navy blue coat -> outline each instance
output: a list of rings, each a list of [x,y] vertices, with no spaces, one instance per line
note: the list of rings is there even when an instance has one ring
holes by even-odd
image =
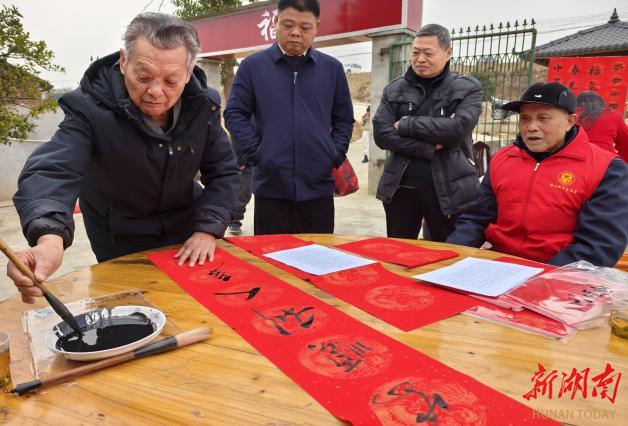
[[[231,134],[239,165],[255,164],[253,175],[253,192],[260,197],[302,201],[332,196],[334,191],[332,169],[343,162],[351,138],[353,122],[353,106],[346,78],[341,62],[312,48],[308,49],[306,60],[296,74],[291,70],[277,43],[269,48],[244,59],[238,69],[224,114],[225,124]],[[250,123],[253,114],[254,124]]]

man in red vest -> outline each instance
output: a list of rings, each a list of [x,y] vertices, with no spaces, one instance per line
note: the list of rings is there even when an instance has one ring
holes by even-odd
[[[479,247],[487,240],[496,251],[561,266],[581,259],[600,266],[614,266],[625,250],[628,239],[628,168],[619,157],[590,143],[585,132],[576,125],[576,100],[574,94],[561,83],[535,83],[525,91],[520,100],[503,105],[503,109],[519,113],[519,134],[514,145],[499,151],[494,155],[477,196],[469,208],[458,219],[454,233],[446,241],[450,243]]]

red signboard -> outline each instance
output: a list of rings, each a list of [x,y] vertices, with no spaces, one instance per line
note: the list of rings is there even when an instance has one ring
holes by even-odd
[[[628,56],[608,56],[604,57],[571,57],[551,58],[549,64],[548,81],[557,81],[569,87],[576,95],[584,91],[594,91],[604,98],[607,106],[622,113],[625,111],[628,85]]]
[[[368,40],[367,35],[382,31],[397,30],[406,30],[416,31],[420,28],[422,0],[362,0],[358,2],[354,0],[319,0],[321,10],[320,25],[315,45],[326,45]],[[232,13],[220,15],[192,22],[198,32],[201,45],[201,57],[210,57],[225,56],[234,54],[241,55],[259,50],[272,44],[275,40],[273,21],[277,13],[277,2],[266,2],[252,7],[247,7]]]

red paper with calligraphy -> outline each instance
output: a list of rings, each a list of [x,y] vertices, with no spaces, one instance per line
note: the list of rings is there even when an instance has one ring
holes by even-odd
[[[474,298],[406,278],[389,271],[380,264],[373,264],[319,276],[309,274],[263,256],[264,253],[306,245],[310,243],[290,235],[271,235],[267,236],[241,237],[229,237],[227,240],[298,277],[309,281],[317,287],[351,304],[404,331],[409,331],[450,317],[482,303]],[[426,256],[434,256],[431,252]]]
[[[430,424],[496,425],[525,423],[531,425],[557,424],[520,403],[441,363],[363,324],[340,311],[222,250],[216,249],[214,262],[193,268],[179,267],[173,257],[177,249],[148,254],[151,260],[183,289],[237,332],[257,350],[271,361],[336,417],[357,424],[409,425],[426,422]]]
[[[584,91],[594,91],[603,97],[608,107],[623,113],[625,112],[626,99],[628,87],[628,56],[606,56],[604,57],[575,57],[551,58],[549,64],[548,81],[558,81],[570,88],[576,95]]]
[[[415,267],[459,256],[457,252],[449,250],[439,250],[420,247],[410,244],[386,238],[372,238],[338,245],[334,247],[348,251],[373,259],[408,267]]]

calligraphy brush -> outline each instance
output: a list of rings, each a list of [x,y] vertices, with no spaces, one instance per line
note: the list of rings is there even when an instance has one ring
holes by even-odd
[[[58,300],[44,285],[44,284],[38,281],[29,267],[22,262],[8,245],[0,238],[0,250],[6,255],[9,260],[15,264],[18,269],[32,281],[34,285],[42,291],[44,296],[54,310],[70,327],[81,335],[83,334],[79,325],[76,319],[63,303]]]
[[[205,327],[201,327],[151,343],[139,349],[86,365],[44,378],[16,385],[11,392],[20,395],[25,393],[45,386],[59,383],[85,374],[146,356],[162,353],[194,343],[204,340],[211,334],[211,329]]]

